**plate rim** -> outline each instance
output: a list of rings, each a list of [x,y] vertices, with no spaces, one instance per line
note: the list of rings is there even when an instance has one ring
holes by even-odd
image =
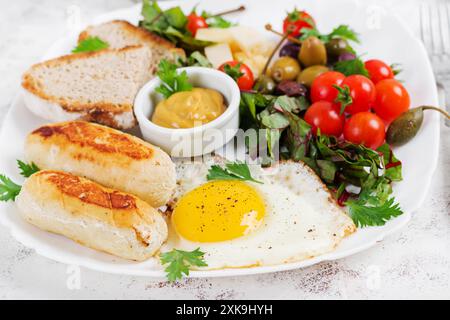
[[[189,277],[195,278],[210,277],[222,277],[252,275],[292,270],[308,267],[321,262],[341,259],[369,249],[390,235],[397,232],[410,222],[414,213],[422,206],[429,192],[432,180],[437,168],[439,155],[440,131],[440,121],[434,131],[435,138],[433,148],[437,150],[437,155],[429,165],[430,173],[425,180],[424,191],[419,200],[415,202],[415,205],[402,215],[404,218],[402,222],[389,229],[382,232],[375,238],[363,244],[339,253],[334,251],[323,255],[306,260],[289,263],[270,266],[263,266],[248,268],[232,268],[216,270],[194,271],[190,271]],[[53,251],[49,251],[44,249],[38,245],[34,245],[31,238],[27,239],[19,229],[0,215],[0,224],[6,227],[13,238],[25,246],[34,250],[40,255],[54,261],[71,265],[75,265],[87,268],[92,270],[114,274],[141,276],[145,276],[155,278],[165,278],[165,273],[161,270],[147,270],[131,269],[124,270],[113,265],[103,262],[98,262],[94,263],[86,260],[76,261],[76,257],[67,256],[61,257],[56,255]],[[424,45],[402,18],[397,12],[390,13],[396,19],[409,34],[410,41],[415,41],[418,45],[426,58],[427,69],[432,70],[431,63]],[[129,10],[133,10],[141,5],[139,4],[121,8],[100,14],[89,20],[88,23],[104,18],[102,17]],[[19,92],[16,93],[4,118],[4,123],[10,118],[13,111],[22,98],[22,93],[19,87]],[[66,37],[63,36],[53,42],[46,52],[43,57],[47,56],[50,51],[60,43],[64,41]],[[437,89],[433,72],[431,72],[434,81],[433,90],[434,99],[437,99]],[[6,133],[5,125],[3,125],[0,132],[0,141]],[[1,203],[0,206],[1,211],[6,209],[9,204]],[[430,114],[431,119],[434,123],[438,115],[436,114]],[[179,1],[166,1],[165,5],[172,3],[179,3]]]

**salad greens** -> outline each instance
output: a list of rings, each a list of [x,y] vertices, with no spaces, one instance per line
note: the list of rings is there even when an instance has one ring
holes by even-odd
[[[390,218],[402,213],[399,207],[390,196],[392,192],[391,182],[402,180],[401,163],[393,154],[388,144],[384,144],[377,150],[373,150],[364,146],[351,143],[333,136],[321,135],[320,130],[314,135],[311,126],[303,120],[301,115],[308,106],[308,102],[304,97],[296,98],[284,96],[275,97],[262,95],[257,93],[244,93],[241,102],[241,113],[245,118],[241,119],[249,127],[266,129],[267,146],[257,146],[269,149],[269,156],[273,157],[271,150],[278,146],[282,158],[302,161],[312,168],[335,195],[339,204],[349,206],[350,215],[358,226],[380,225]],[[350,185],[359,191],[348,191]]]
[[[211,42],[198,40],[194,38],[192,34],[187,28],[188,18],[179,6],[173,7],[163,11],[159,6],[156,1],[143,0],[142,12],[143,20],[139,21],[139,26],[142,27],[163,37],[189,52],[200,50],[212,44]],[[209,26],[212,27],[226,28],[232,26],[232,23],[219,16],[215,16],[203,11],[202,15],[206,20]]]
[[[359,43],[359,39],[358,34],[347,25],[340,25],[335,28],[328,34],[321,34],[317,28],[301,28],[301,34],[300,40],[303,40],[311,36],[315,36],[325,43],[329,42],[332,38],[341,38]]]
[[[350,60],[339,61],[334,64],[333,68],[334,70],[342,73],[346,76],[357,74],[363,75],[369,78],[369,74],[365,66],[363,61],[359,58],[357,57],[356,59]]]

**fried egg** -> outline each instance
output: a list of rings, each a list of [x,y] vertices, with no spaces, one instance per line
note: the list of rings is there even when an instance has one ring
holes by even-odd
[[[354,232],[356,228],[350,217],[340,208],[318,176],[303,163],[287,161],[267,169],[254,165],[249,165],[252,177],[262,183],[232,180],[207,180],[208,171],[213,164],[223,164],[223,158],[212,157],[202,162],[177,162],[178,186],[169,206],[169,238],[160,251],[167,252],[174,248],[181,250],[190,251],[200,248],[205,254],[204,259],[208,266],[197,268],[201,270],[275,265],[304,260],[333,251],[343,238]]]

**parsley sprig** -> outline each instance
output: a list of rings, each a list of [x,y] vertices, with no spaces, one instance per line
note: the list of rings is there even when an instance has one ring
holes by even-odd
[[[0,201],[14,201],[20,192],[22,186],[14,182],[8,177],[0,173]],[[40,170],[36,164],[32,163],[28,164],[20,160],[17,160],[17,164],[21,175],[27,178]]]
[[[356,58],[352,60],[339,61],[334,64],[333,68],[334,70],[342,73],[346,76],[357,74],[363,75],[369,78],[369,74],[365,66],[363,61],[359,58]]]
[[[108,48],[109,44],[101,39],[97,37],[87,37],[87,38],[80,42],[72,51],[72,53],[93,52]]]
[[[31,176],[33,174],[39,171],[41,171],[40,170],[36,164],[32,162],[29,164],[26,163],[20,160],[17,160],[17,162],[18,166],[21,171],[20,174],[25,177],[27,178]]]
[[[162,265],[169,264],[165,269],[168,280],[172,282],[182,278],[183,274],[187,276],[189,275],[189,271],[191,266],[208,266],[204,260],[204,252],[200,251],[200,247],[190,252],[176,249],[169,252],[159,254]]]
[[[21,188],[21,186],[15,183],[9,178],[4,175],[0,174],[0,201],[8,201],[10,200],[15,201],[16,198],[20,192]]]
[[[244,163],[238,162],[231,163],[227,163],[224,168],[217,165],[212,165],[208,172],[207,180],[229,180],[250,181],[262,184],[263,182],[254,179],[251,175],[248,165]]]
[[[358,227],[373,226],[380,226],[384,225],[387,221],[394,217],[400,216],[403,212],[400,207],[399,204],[394,202],[394,198],[390,198],[381,204],[375,205],[369,205],[370,201],[358,200],[350,200],[345,203],[348,207],[350,215],[354,222]],[[377,202],[376,199],[372,199]]]
[[[188,91],[192,90],[193,86],[189,83],[189,79],[185,70],[180,73],[177,72],[177,65],[163,59],[159,64],[157,74],[163,83],[157,88],[156,87],[156,92],[160,93],[167,99],[173,94],[177,92]]]
[[[301,29],[301,33],[302,35],[300,39],[303,40],[311,36],[315,36],[325,43],[328,43],[331,39],[336,38],[341,38],[355,42],[359,44],[358,34],[347,25],[340,25],[333,29],[330,33],[326,34],[321,34],[317,28],[305,28],[307,27]]]

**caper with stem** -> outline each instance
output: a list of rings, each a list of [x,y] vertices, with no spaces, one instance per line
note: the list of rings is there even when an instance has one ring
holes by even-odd
[[[281,46],[284,41],[288,38],[288,33],[282,35],[282,37],[279,42],[273,50],[268,58],[264,67],[260,75],[256,81],[254,87],[255,90],[261,93],[266,94],[272,93],[275,89],[276,85],[273,79],[267,74],[267,70],[275,54]],[[267,23],[266,28],[268,31],[273,30],[271,25]]]
[[[450,115],[445,111],[439,108],[431,106],[421,106],[409,110],[405,112],[393,121],[390,125],[386,133],[386,141],[391,145],[395,146],[399,146],[405,144],[415,137],[419,130],[423,122],[424,115],[423,114],[423,110],[432,110],[437,111],[444,115],[448,119],[450,119]]]

